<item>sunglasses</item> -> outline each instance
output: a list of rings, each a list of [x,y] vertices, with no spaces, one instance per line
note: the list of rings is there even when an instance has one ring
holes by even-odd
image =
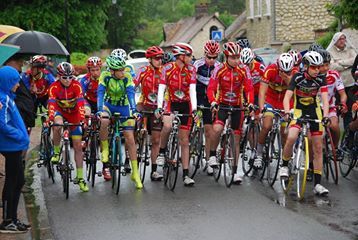
[[[293,70],[289,71],[285,71],[279,70],[282,72],[288,75],[290,75],[292,71]]]
[[[218,56],[206,56],[206,58],[210,60],[214,60],[218,58]]]
[[[68,81],[74,79],[74,77],[72,76],[61,76],[61,78],[60,76],[61,80],[67,80]]]
[[[154,57],[153,59],[157,60],[155,61],[159,61],[163,60],[163,57]]]

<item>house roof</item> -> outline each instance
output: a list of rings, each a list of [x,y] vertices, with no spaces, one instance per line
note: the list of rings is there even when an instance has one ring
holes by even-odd
[[[190,17],[184,18],[175,23],[165,23],[163,27],[166,41],[164,41],[159,45],[162,47],[169,47],[178,42],[184,42],[188,43],[195,37],[197,33],[201,31],[204,26],[212,19],[214,18],[218,21],[225,27],[225,25],[219,20],[215,14],[211,15],[207,15],[199,17]]]
[[[225,31],[225,39],[229,40],[233,40],[240,35],[244,34],[246,31],[245,32],[246,15],[246,11],[245,11],[239,15],[234,21]]]

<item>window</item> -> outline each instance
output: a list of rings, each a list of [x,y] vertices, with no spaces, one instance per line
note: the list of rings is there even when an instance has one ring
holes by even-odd
[[[216,26],[211,26],[210,29],[210,34],[209,32],[210,36],[209,34],[209,39],[212,40],[212,33],[213,31],[217,31],[218,29],[218,27]]]
[[[250,16],[249,14],[248,18],[254,18],[254,0],[250,0],[249,4],[249,8]]]
[[[261,17],[262,15],[262,0],[256,0],[256,8],[257,10],[255,18],[256,17]]]
[[[271,14],[271,1],[270,0],[266,0],[266,14],[265,12],[264,16],[270,16]]]

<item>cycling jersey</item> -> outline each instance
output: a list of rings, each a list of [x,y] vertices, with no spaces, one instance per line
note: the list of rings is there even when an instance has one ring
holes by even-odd
[[[175,62],[171,62],[164,65],[160,81],[160,84],[167,86],[169,97],[169,102],[190,102],[190,84],[196,84],[196,73],[195,69],[193,65],[186,65],[181,69]]]
[[[207,92],[208,98],[210,103],[215,102],[231,106],[241,106],[243,98],[242,99],[244,88],[249,103],[254,103],[254,92],[251,79],[247,78],[247,73],[245,69],[238,66],[234,68],[230,66],[226,63],[223,63],[216,67],[214,70],[210,80]]]
[[[140,96],[141,101],[145,106],[156,107],[157,105],[157,101],[158,87],[162,70],[161,68],[156,69],[151,66],[144,66],[140,68],[136,78],[134,82],[137,87],[140,83],[141,85],[141,98]]]
[[[53,121],[56,111],[60,113],[67,116],[77,116],[74,118],[69,117],[65,119],[72,123],[77,123],[85,119],[84,110],[84,100],[81,86],[78,81],[72,80],[71,84],[67,87],[63,86],[61,82],[57,81],[50,86],[49,93],[48,107],[49,115],[49,120]],[[71,118],[71,122],[68,118]]]
[[[220,65],[220,62],[216,61],[213,66],[210,66],[206,64],[205,58],[202,58],[194,62],[193,66],[195,67],[197,76],[197,80],[198,84],[199,82],[207,86],[209,83],[210,77],[212,72],[216,66]]]
[[[279,75],[279,71],[278,67],[276,63],[273,63],[266,68],[264,75],[261,81],[269,85],[266,94],[266,98],[265,102],[273,106],[274,108],[279,109],[283,109],[283,101],[288,85]]]
[[[336,71],[332,70],[328,70],[327,74],[326,75],[326,81],[328,92],[328,96],[330,109],[331,111],[331,109],[335,111],[335,95],[337,91],[345,90],[342,79],[340,78],[340,74]]]
[[[23,82],[24,82],[26,87],[38,98],[42,98],[48,95],[48,90],[50,86],[55,80],[54,76],[47,70],[45,69],[40,69],[40,71],[38,79],[35,79],[32,75],[31,69],[30,69],[22,76]],[[35,89],[35,92],[33,92],[33,89]]]
[[[294,98],[294,114],[295,118],[299,118],[303,115],[309,115],[313,119],[322,119],[322,112],[318,95],[319,93],[328,92],[326,81],[325,77],[321,75],[313,79],[306,72],[304,73],[300,72],[293,76],[288,89],[294,92],[293,96]],[[322,124],[314,123],[310,123],[310,130],[312,135],[321,135],[323,130]],[[291,121],[291,126],[299,127],[301,126],[296,125],[295,121]]]
[[[135,99],[135,93],[133,80],[131,76],[128,72],[124,72],[124,79],[114,79],[109,71],[105,71],[100,74],[97,96],[97,101],[98,111],[102,111],[103,109],[104,102],[110,103],[113,106],[130,106],[131,110],[133,110],[136,108]]]
[[[80,81],[84,94],[85,99],[90,101],[91,102],[97,102],[97,91],[99,82],[100,81],[91,79],[91,76],[88,72],[84,77],[80,79]]]
[[[255,97],[258,96],[259,92],[260,83],[265,71],[265,69],[264,65],[259,62],[254,60],[252,63],[250,70],[251,77],[253,82],[254,91],[254,95]]]

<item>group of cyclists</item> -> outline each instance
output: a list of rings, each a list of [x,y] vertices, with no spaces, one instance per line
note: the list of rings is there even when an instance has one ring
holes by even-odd
[[[333,135],[334,145],[338,145],[340,133],[337,111],[343,114],[348,111],[346,103],[347,99],[343,84],[338,72],[330,69],[330,53],[317,44],[312,44],[304,55],[295,50],[280,54],[275,62],[266,67],[261,58],[253,52],[247,39],[243,39],[236,42],[223,43],[222,50],[219,43],[213,40],[208,41],[203,45],[204,57],[193,62],[193,48],[188,44],[179,42],[173,45],[171,53],[166,53],[158,46],[149,47],[145,54],[150,64],[134,71],[133,67],[126,63],[126,52],[122,49],[115,49],[106,59],[106,68],[102,71],[103,63],[99,57],[90,57],[86,64],[88,71],[86,75],[80,79],[76,79],[74,67],[70,63],[62,62],[57,67],[57,80],[45,69],[47,57],[37,55],[30,60],[31,67],[24,77],[24,81],[36,98],[36,105],[41,105],[48,108],[48,126],[52,123],[61,124],[65,121],[72,123],[83,123],[83,127],[73,127],[71,130],[77,174],[75,180],[83,193],[89,190],[83,175],[83,161],[82,140],[88,117],[91,113],[95,113],[100,119],[99,139],[104,180],[111,180],[109,157],[109,133],[110,117],[117,113],[124,117],[133,117],[122,122],[125,146],[131,165],[131,178],[137,189],[142,189],[143,185],[138,172],[137,149],[135,137],[136,121],[142,118],[141,111],[153,111],[148,124],[151,135],[151,181],[161,181],[163,177],[157,166],[163,166],[169,135],[172,129],[173,111],[183,114],[180,118],[179,141],[181,148],[181,162],[184,186],[191,186],[196,183],[189,175],[189,136],[192,125],[201,118],[204,124],[205,134],[205,159],[209,176],[218,167],[217,150],[228,115],[226,107],[245,108],[261,127],[258,137],[257,151],[252,167],[259,169],[263,167],[263,151],[266,137],[272,127],[274,114],[266,109],[280,110],[285,121],[281,125],[283,160],[279,172],[279,177],[288,178],[289,174],[288,164],[292,156],[292,150],[301,128],[295,119],[308,115],[313,119],[321,120],[321,123],[310,123],[310,136],[313,152],[311,168],[313,173],[314,194],[325,195],[329,192],[321,183],[322,165],[323,125],[329,125]],[[236,154],[233,167],[234,183],[241,183],[242,179],[237,170],[245,111],[233,111],[231,116],[235,139]],[[51,162],[57,164],[60,159],[61,126],[53,128],[53,140],[54,148]],[[136,102],[135,97],[136,89],[140,86],[141,92],[140,100]],[[350,126],[352,133],[358,129],[357,121],[353,121]],[[224,54],[224,61],[219,63],[218,58],[220,54]],[[357,99],[351,110],[357,111],[358,105]],[[337,108],[335,96],[339,94],[339,108]],[[204,107],[199,115],[198,106]]]

